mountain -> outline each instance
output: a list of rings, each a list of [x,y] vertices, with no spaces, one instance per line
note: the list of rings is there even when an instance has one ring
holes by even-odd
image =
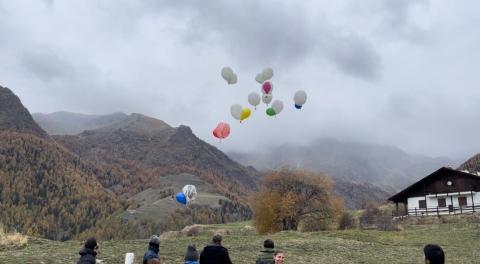
[[[47,135],[34,121],[28,110],[23,106],[19,98],[8,88],[0,86],[0,128],[3,130],[15,131],[24,133],[28,133],[43,137]]]
[[[446,158],[433,158],[409,154],[395,147],[353,142],[343,142],[333,139],[320,139],[306,146],[294,145],[285,145],[273,148],[267,151],[258,153],[229,153],[232,158],[243,164],[253,166],[260,170],[274,169],[285,165],[325,172],[335,179],[341,179],[361,183],[367,182],[372,185],[380,186],[390,191],[394,191],[414,182],[442,166],[445,166],[453,162]]]
[[[104,127],[85,131],[77,135],[54,136],[55,140],[77,155],[101,168],[110,168],[111,175],[99,180],[107,187],[112,189],[118,194],[129,196],[137,192],[162,183],[162,175],[186,173],[194,174],[216,187],[221,193],[239,197],[245,197],[249,190],[255,190],[260,177],[259,173],[252,168],[247,168],[232,160],[221,151],[196,137],[188,126],[172,127],[162,121],[139,114],[132,114],[123,120]]]
[[[62,112],[56,112],[49,114],[35,113],[32,115],[34,120],[50,135],[72,135],[80,133],[86,130],[89,130],[107,126],[126,119],[127,115],[119,112],[107,115],[90,115],[66,112],[60,111]]]
[[[480,172],[480,154],[477,154],[475,155],[463,163],[458,167],[458,170],[467,170],[471,172]]]
[[[16,95],[9,89],[0,87],[0,222],[8,229],[15,229],[23,233],[41,236],[52,239],[65,240],[95,225],[96,221],[107,217],[120,208],[120,204],[114,194],[102,187],[95,173],[100,171],[90,164],[84,162],[57,143],[44,132],[36,123]]]

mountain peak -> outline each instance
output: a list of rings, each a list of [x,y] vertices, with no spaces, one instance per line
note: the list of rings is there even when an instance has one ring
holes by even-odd
[[[466,170],[474,172],[480,171],[480,153],[475,155],[466,161],[458,167],[458,170]]]
[[[47,136],[46,132],[39,127],[35,122],[27,109],[23,105],[18,97],[8,88],[0,86],[0,130],[8,130],[33,134],[44,137]]]

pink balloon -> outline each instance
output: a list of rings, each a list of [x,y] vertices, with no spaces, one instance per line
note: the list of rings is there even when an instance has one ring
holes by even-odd
[[[267,81],[263,83],[262,88],[263,92],[266,94],[267,94],[271,93],[272,89],[273,88],[271,83],[268,81]]]
[[[230,132],[230,125],[227,123],[220,122],[217,126],[213,131],[213,134],[216,138],[223,139],[229,136]]]

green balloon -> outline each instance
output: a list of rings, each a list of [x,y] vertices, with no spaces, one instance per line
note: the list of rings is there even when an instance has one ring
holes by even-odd
[[[269,108],[266,110],[266,114],[269,116],[273,116],[276,115],[276,114],[273,108]]]

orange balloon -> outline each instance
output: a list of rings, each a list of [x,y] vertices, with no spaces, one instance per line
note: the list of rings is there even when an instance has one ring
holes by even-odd
[[[229,136],[230,132],[230,125],[227,123],[220,122],[217,126],[213,131],[213,134],[216,138],[223,139]]]

